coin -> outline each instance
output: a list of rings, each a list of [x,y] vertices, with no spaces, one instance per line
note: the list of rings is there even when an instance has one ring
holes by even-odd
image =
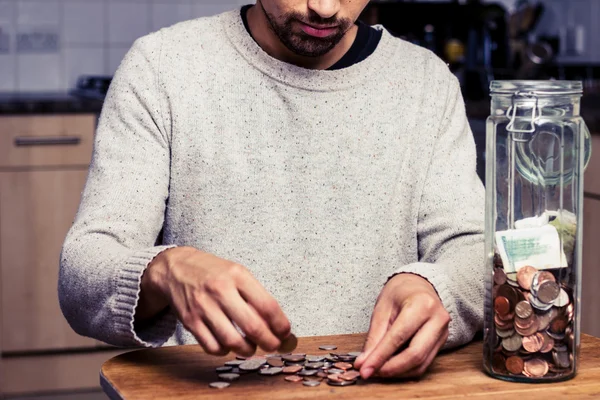
[[[518,291],[514,288],[509,285],[505,284],[498,287],[497,296],[498,297],[504,297],[509,300],[510,306],[511,304],[511,310],[510,310],[512,313],[512,307],[518,303],[519,298]]]
[[[525,361],[524,366],[524,370],[532,377],[541,377],[545,376],[548,372],[548,363],[544,360],[540,358],[532,358],[531,360]]]
[[[233,367],[231,366],[221,366],[216,368],[216,372],[221,372],[219,373],[227,372],[231,371]]]
[[[287,366],[283,367],[283,373],[288,374],[294,374],[302,370],[303,368],[304,367],[297,365],[299,366]]]
[[[556,282],[552,281],[545,281],[539,285],[537,292],[537,297],[540,302],[547,304],[551,304],[556,300],[560,293],[560,288]]]
[[[336,350],[337,348],[337,346],[333,345],[322,345],[318,347],[320,348],[318,349],[327,351]]]
[[[543,338],[543,344],[541,349],[540,350],[541,353],[547,353],[551,351],[553,349],[554,345],[554,339],[553,339],[545,332],[541,333],[541,334]]]
[[[348,355],[355,357],[357,357],[361,355],[363,353],[361,352],[349,352]]]
[[[540,271],[537,273],[537,277],[538,285],[544,282],[545,281],[549,281],[556,282],[556,278],[555,277],[551,272],[547,271]]]
[[[281,358],[279,357],[272,357],[267,359],[267,364],[273,367],[282,367],[284,364]]]
[[[317,374],[318,372],[318,370],[314,369],[303,369],[297,373],[300,376],[312,376]]]
[[[322,370],[318,372],[316,376],[322,378],[326,378],[328,375],[328,373]]]
[[[321,362],[325,360],[325,356],[319,355],[308,355],[304,358],[309,362]]]
[[[522,339],[520,335],[516,334],[515,334],[511,336],[502,340],[502,345],[505,350],[510,351],[516,351],[520,348],[522,343]]]
[[[303,383],[304,386],[313,387],[319,386],[321,382],[317,380],[307,380],[303,381]]]
[[[292,351],[297,348],[298,341],[297,337],[292,333],[290,333],[290,335],[284,339],[283,340],[277,351],[280,353],[288,353]]]
[[[318,369],[322,367],[323,367],[324,363],[322,362],[308,362],[306,363],[305,364],[305,368],[310,369]]]
[[[553,306],[554,305],[550,304],[543,303],[531,293],[528,296],[529,303],[536,309],[542,311],[546,311],[552,308]]]
[[[222,374],[218,374],[219,379],[230,382],[239,379],[240,375],[235,373],[220,373]]]
[[[496,328],[496,333],[499,337],[504,338],[511,336],[515,333],[514,329],[500,330],[502,329]]]
[[[522,345],[525,350],[531,353],[535,353],[540,351],[544,344],[544,338],[541,333],[537,333],[533,335],[523,337],[522,341]]]
[[[225,362],[225,366],[238,366],[244,362],[244,360],[232,360]]]
[[[558,368],[569,368],[571,363],[569,355],[570,354],[566,351],[554,351],[552,354],[554,362]]]
[[[501,296],[498,296],[494,301],[494,308],[496,312],[497,313],[501,316],[506,315],[510,313],[511,305],[510,301],[505,297]]]
[[[539,330],[538,328],[539,326],[536,319],[533,320],[536,321],[527,328],[523,329],[522,330],[519,326],[515,325],[515,331],[520,335],[525,337],[526,336],[530,336],[534,334]]]
[[[505,358],[502,354],[497,352],[496,354],[495,352],[492,358],[492,367],[493,371],[501,373],[505,373],[506,367],[505,362],[506,362]]]
[[[533,310],[529,302],[525,301],[521,301],[515,305],[515,313],[519,318],[523,318],[524,319],[528,318],[532,315],[533,311]]]
[[[284,378],[284,379],[289,382],[299,382],[303,381],[303,378],[297,375],[289,375]]]
[[[335,367],[342,370],[347,370],[352,368],[353,366],[352,364],[345,362],[339,362],[334,364]]]
[[[217,389],[222,389],[226,388],[230,386],[230,384],[229,382],[225,382],[217,381],[218,382],[213,382],[209,383],[209,387]]]
[[[550,323],[550,324],[549,328],[551,333],[560,334],[564,334],[567,327],[569,323],[565,316],[560,316],[556,318]]]
[[[525,266],[521,267],[517,273],[517,281],[520,287],[526,290],[530,290],[533,278],[537,271],[537,269],[531,266]]]
[[[523,372],[524,364],[524,363],[523,359],[517,356],[511,356],[506,359],[505,368],[511,373],[517,375],[521,374]]]
[[[538,315],[539,330],[542,331],[547,329],[550,323],[557,315],[557,310],[554,308],[552,308],[545,313]]]
[[[504,268],[494,268],[494,274],[493,279],[494,277],[494,283],[497,285],[502,285],[507,282],[507,277],[503,269]]]
[[[291,355],[286,355],[282,356],[282,359],[287,362],[297,363],[302,362],[304,362],[305,358],[305,356],[298,354],[289,354]]]
[[[331,368],[326,371],[330,374],[341,374],[345,372],[346,371],[341,369],[335,368]]]
[[[354,380],[360,377],[360,372],[359,372],[355,370],[350,370],[352,371],[347,371],[340,375],[339,377],[344,380]]]
[[[554,300],[553,305],[557,307],[562,307],[566,306],[570,304],[570,299],[567,293],[564,289],[561,288],[558,297]]]
[[[260,367],[266,363],[266,359],[262,358],[258,358],[254,359],[249,359],[245,361],[241,364],[239,365],[239,369],[243,371],[255,371],[259,369],[260,369]]]
[[[328,379],[327,382],[329,385],[334,386],[347,386],[355,384],[358,381],[356,380],[349,381],[343,380],[334,380]]]
[[[269,375],[271,376],[280,374],[282,372],[283,368],[279,367],[267,367],[269,368],[264,368],[259,371],[259,374],[264,375]]]

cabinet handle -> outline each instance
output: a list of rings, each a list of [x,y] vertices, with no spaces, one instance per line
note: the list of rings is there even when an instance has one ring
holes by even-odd
[[[77,145],[81,143],[81,138],[76,136],[65,136],[61,137],[19,137],[15,138],[15,145],[23,147],[24,146],[36,146],[69,145]]]

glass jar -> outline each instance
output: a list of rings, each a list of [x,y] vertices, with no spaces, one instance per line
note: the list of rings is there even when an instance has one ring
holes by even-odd
[[[573,378],[577,370],[580,336],[580,306],[582,241],[583,173],[591,152],[590,135],[580,114],[582,82],[568,81],[493,81],[491,85],[491,116],[487,119],[486,180],[486,258],[484,328],[484,369],[489,375],[504,380],[524,382],[552,382]]]

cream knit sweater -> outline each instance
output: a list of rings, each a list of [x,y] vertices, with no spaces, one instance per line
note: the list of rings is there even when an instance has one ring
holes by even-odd
[[[457,81],[442,61],[428,51],[396,38],[385,30],[376,51],[364,61],[337,71],[308,70],[276,60],[265,53],[246,32],[237,10],[213,17],[184,22],[139,39],[126,56],[114,78],[101,115],[89,175],[76,220],[65,241],[61,261],[59,296],[63,313],[75,331],[118,346],[178,344],[196,342],[169,311],[144,331],[134,330],[133,320],[143,271],[155,255],[169,246],[187,245],[245,265],[281,305],[298,336],[366,332],[375,300],[389,276],[400,271],[418,274],[432,282],[452,318],[447,348],[470,341],[482,325],[484,252],[484,190],[475,170],[476,152]]]

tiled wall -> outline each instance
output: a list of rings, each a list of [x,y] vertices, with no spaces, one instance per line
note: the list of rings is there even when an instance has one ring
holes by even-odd
[[[0,0],[0,91],[18,91],[25,92],[66,90],[73,87],[78,76],[84,74],[112,75],[135,39],[148,33],[180,21],[214,14],[253,2],[253,0]]]

